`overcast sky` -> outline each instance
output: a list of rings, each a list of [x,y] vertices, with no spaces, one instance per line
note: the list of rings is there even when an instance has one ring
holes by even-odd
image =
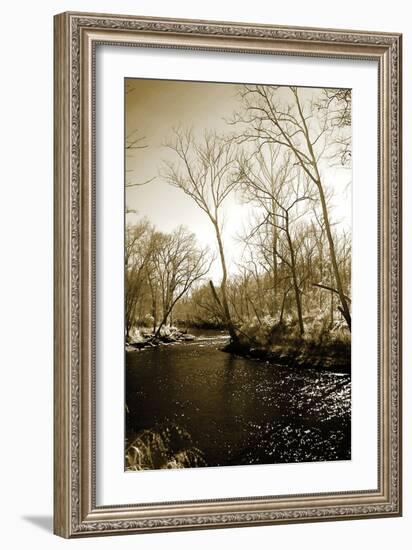
[[[125,84],[125,135],[144,138],[145,148],[126,151],[126,182],[138,183],[153,179],[147,185],[126,188],[126,206],[137,214],[128,214],[126,221],[131,222],[146,216],[160,231],[169,232],[183,223],[196,235],[200,243],[216,251],[216,244],[212,226],[205,213],[181,190],[170,185],[159,175],[163,159],[174,158],[164,146],[165,141],[171,133],[171,128],[179,126],[193,128],[194,133],[200,135],[205,129],[224,133],[231,130],[226,121],[240,105],[237,93],[239,87],[234,84],[138,79],[126,79]],[[223,213],[225,218],[224,233],[225,251],[230,272],[236,272],[236,263],[242,255],[242,246],[237,237],[247,225],[257,208],[249,204],[242,204],[239,197],[233,194],[226,199]],[[327,168],[327,179],[333,182],[335,197],[333,214],[333,220],[342,222],[348,228],[351,223],[351,169]],[[218,281],[221,274],[219,263],[215,262],[210,276]],[[316,89],[300,89],[300,95],[304,98],[316,93]]]

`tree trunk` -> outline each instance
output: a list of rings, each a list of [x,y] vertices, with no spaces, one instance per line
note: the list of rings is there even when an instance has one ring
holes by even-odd
[[[334,295],[333,291],[331,291],[330,296],[330,328],[334,327],[333,326],[334,320]]]
[[[161,329],[165,324],[171,312],[178,301],[188,289],[189,288],[185,288],[178,296],[174,298],[174,300],[170,303],[168,307],[164,312],[162,320],[159,325],[154,335],[153,334],[153,339],[157,339],[160,335]]]
[[[329,247],[333,271],[337,290],[341,304],[340,310],[348,326],[349,330],[351,330],[351,316],[346,298],[344,292],[335,252],[335,248],[330,226],[325,196],[321,182],[319,178],[317,182],[322,209],[322,213],[325,224],[325,228]]]
[[[274,222],[272,225],[272,251],[273,273],[273,288],[272,286],[273,293],[272,316],[275,317],[278,307],[277,293],[278,279],[277,254],[277,229],[275,225],[275,203],[272,198],[272,217]]]
[[[147,278],[149,285],[150,290],[152,299],[152,311],[153,323],[152,332],[154,335],[156,331],[157,321],[157,307],[156,290],[151,279],[149,275],[148,274]]]
[[[280,324],[283,323],[284,312],[286,299],[288,291],[287,289],[287,291],[283,293],[283,296],[282,301],[280,314],[279,321]]]
[[[318,167],[318,163],[309,134],[309,131],[307,126],[305,117],[302,110],[298,96],[296,91],[295,95],[297,105],[301,119],[303,128],[303,132],[305,137],[315,174],[316,177],[311,176],[318,189],[321,203],[323,217],[330,253],[332,265],[338,293],[341,304],[340,310],[348,326],[349,330],[351,330],[351,316],[346,298],[343,291],[343,287],[337,261],[336,256],[333,238],[331,231],[325,195]],[[306,172],[307,168],[304,165],[302,159],[297,155],[300,163]]]
[[[174,306],[175,302],[174,302],[168,306],[164,305],[165,309],[163,311],[163,316],[161,321],[154,334],[153,338],[155,339],[159,337],[160,336],[161,328],[167,323],[170,313]]]
[[[286,221],[286,226],[285,231],[287,238],[290,253],[291,265],[292,279],[295,296],[296,305],[299,327],[300,335],[303,336],[304,334],[304,327],[302,311],[301,299],[301,295],[298,283],[296,269],[296,262],[294,250],[291,236],[289,230],[289,221],[287,216]]]
[[[224,252],[223,245],[217,220],[214,220],[214,225],[216,236],[218,244],[219,252],[221,262],[222,272],[222,279],[220,287],[221,291],[222,300],[220,302],[225,323],[230,336],[233,342],[237,343],[239,339],[234,326],[231,316],[227,298],[227,271]],[[216,291],[215,294],[216,297]]]
[[[165,316],[164,314],[163,317],[153,336],[153,339],[157,339],[160,335],[161,329],[164,325],[167,319],[167,312]]]
[[[156,300],[157,299],[153,298],[152,308],[153,324],[153,334],[155,333],[157,324],[157,307]]]

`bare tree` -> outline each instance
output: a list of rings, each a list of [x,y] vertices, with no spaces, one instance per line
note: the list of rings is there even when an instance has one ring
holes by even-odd
[[[126,161],[136,154],[130,154],[131,151],[138,151],[142,150],[147,149],[148,145],[147,145],[145,136],[139,136],[138,130],[133,130],[130,134],[126,136],[125,143],[125,147]],[[133,181],[127,180],[125,186],[126,188],[130,188],[139,187],[145,185],[156,179],[153,177],[143,181]],[[126,173],[130,173],[135,171],[130,169],[126,168]]]
[[[153,248],[153,240],[154,230],[148,220],[144,219],[134,225],[130,224],[126,227],[125,244],[125,322],[126,336],[128,339],[130,331],[135,319],[136,309],[139,301],[142,297],[145,281],[145,271],[151,256]]]
[[[167,322],[176,303],[199,281],[209,272],[211,263],[207,248],[201,249],[197,246],[195,235],[181,225],[169,235],[164,234],[154,252],[153,259],[162,302],[162,317],[154,335],[155,338],[159,336],[162,328]]]
[[[333,132],[332,141],[331,145],[335,145],[333,152],[330,158],[337,161],[338,165],[348,167],[351,165],[352,151],[350,130],[352,122],[352,93],[350,89],[329,89],[327,88],[322,90],[322,94],[317,105],[318,111],[322,113],[328,120],[329,127],[339,131]]]
[[[297,166],[305,173],[307,178],[316,186],[320,202],[335,283],[340,302],[340,309],[350,330],[351,326],[351,316],[348,301],[345,296],[337,259],[326,197],[324,176],[322,175],[321,162],[332,146],[337,133],[342,130],[342,126],[330,124],[330,118],[327,113],[323,116],[315,116],[315,101],[302,101],[297,87],[290,87],[286,99],[284,90],[281,96],[276,86],[253,85],[245,85],[239,90],[243,104],[243,111],[235,114],[232,123],[241,125],[242,129],[236,140],[238,144],[252,142],[261,148],[266,144],[277,144],[291,153]]]
[[[275,253],[289,269],[291,277],[295,298],[300,334],[304,335],[304,327],[300,284],[298,274],[296,245],[293,233],[293,225],[307,213],[307,209],[300,207],[304,202],[313,201],[309,182],[293,164],[290,152],[282,154],[280,148],[268,143],[265,147],[261,147],[251,156],[247,157],[243,156],[239,162],[239,170],[236,176],[242,189],[244,197],[258,204],[264,211],[263,218],[258,225],[253,228],[252,234],[259,233],[266,224],[272,226],[276,233],[280,232],[284,235],[286,244],[286,254],[283,253],[277,245]]]
[[[211,289],[215,299],[222,311],[222,316],[233,341],[237,342],[238,338],[230,310],[227,294],[227,288],[228,274],[222,235],[223,225],[221,214],[222,205],[230,193],[235,189],[237,182],[231,175],[236,161],[235,151],[237,146],[233,143],[229,143],[214,133],[205,133],[202,140],[196,141],[192,132],[174,129],[174,138],[167,143],[167,147],[174,152],[178,159],[178,163],[170,162],[165,163],[166,168],[163,175],[170,184],[183,190],[209,218],[214,230],[218,247],[222,274],[220,289],[221,296],[219,297],[211,281],[210,283]]]

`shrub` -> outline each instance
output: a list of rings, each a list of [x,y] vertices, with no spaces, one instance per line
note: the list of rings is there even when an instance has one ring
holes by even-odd
[[[184,468],[206,466],[203,454],[200,450],[193,446],[192,440],[190,434],[183,428],[176,424],[172,423],[170,424],[158,426],[152,429],[147,429],[140,432],[131,444],[127,447],[125,456],[126,470],[135,471],[143,470],[162,469]]]
[[[268,315],[259,320],[255,317],[243,323],[240,327],[240,332],[242,343],[267,348],[274,345],[286,344],[293,345],[300,345],[304,342],[311,345],[327,345],[340,344],[346,346],[350,344],[350,332],[343,320],[336,320],[331,327],[329,317],[321,314],[322,313],[317,311],[312,315],[304,318],[305,334],[301,337],[297,319],[288,318],[284,321],[278,321]]]

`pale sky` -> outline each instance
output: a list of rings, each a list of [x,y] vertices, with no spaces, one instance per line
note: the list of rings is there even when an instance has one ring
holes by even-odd
[[[154,179],[146,185],[126,188],[126,207],[137,212],[126,216],[126,222],[132,222],[145,216],[161,231],[170,232],[182,223],[195,233],[199,242],[210,247],[213,252],[217,250],[215,237],[211,223],[204,212],[181,190],[170,185],[159,175],[163,159],[174,159],[173,154],[162,145],[170,135],[172,128],[178,126],[192,128],[195,135],[206,130],[227,133],[233,129],[224,121],[232,116],[233,111],[240,107],[236,84],[137,79],[125,79],[125,134],[144,138],[145,148],[126,151],[126,182],[135,183]],[[253,205],[241,203],[240,198],[233,194],[227,198],[223,209],[225,253],[230,273],[236,272],[236,263],[241,258],[243,249],[237,237],[248,224],[248,220],[259,210]],[[327,180],[333,183],[336,198],[332,215],[334,221],[339,221],[347,227],[351,226],[351,169],[325,167]],[[219,262],[215,261],[210,276],[216,281],[220,280],[221,272]],[[301,97],[310,96],[314,90],[299,88]]]

